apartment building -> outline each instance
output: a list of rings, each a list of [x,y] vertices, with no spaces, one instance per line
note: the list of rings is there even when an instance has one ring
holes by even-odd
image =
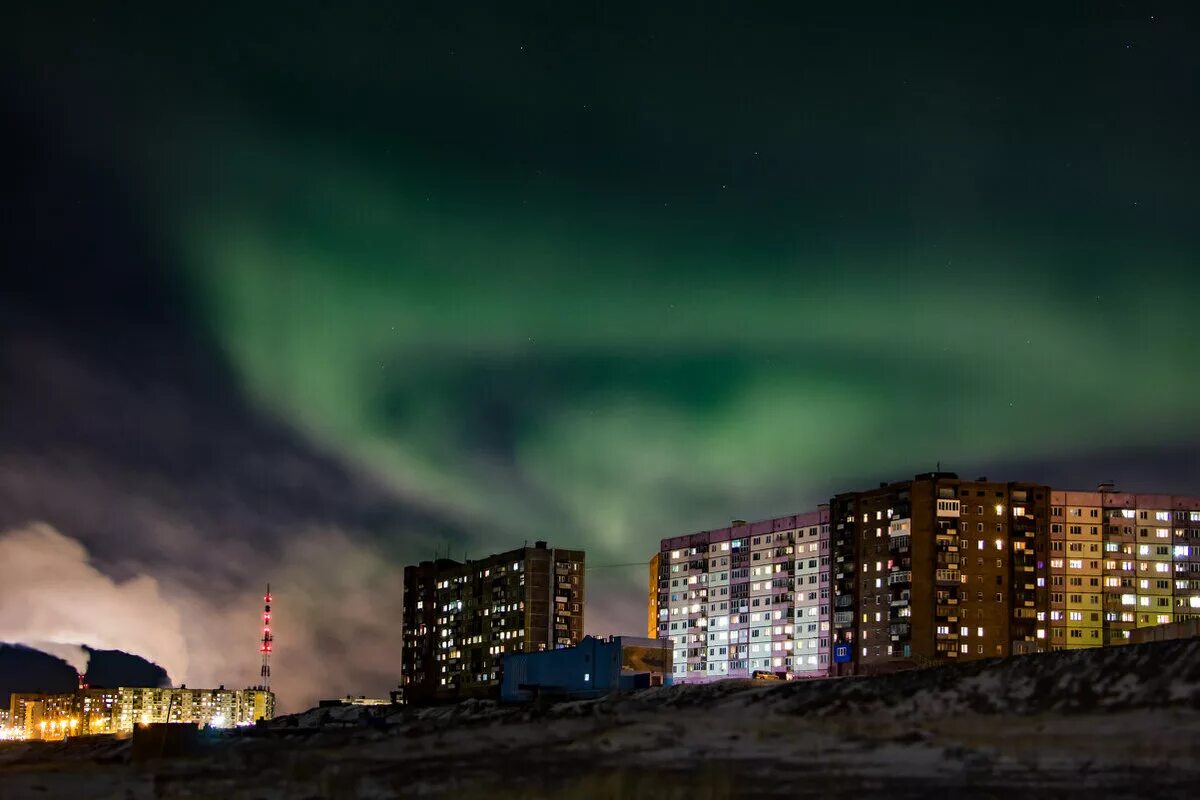
[[[1050,488],[1034,484],[961,480],[953,473],[928,473],[865,491],[841,493],[831,501],[834,642],[850,645],[849,659],[837,665],[837,673],[870,673],[921,665],[1038,651],[1047,647],[1044,623],[1038,622],[1038,608],[1045,608]]]
[[[648,606],[646,630],[648,638],[657,638],[658,632],[658,584],[661,558],[659,553],[655,553],[650,560],[648,567]]]
[[[404,608],[401,683],[406,701],[418,703],[460,697],[483,696],[498,692],[502,654],[514,652],[533,652],[573,646],[584,636],[585,552],[550,548],[541,540],[536,545],[463,562],[443,558],[404,568]]]
[[[1057,650],[1127,643],[1136,629],[1200,618],[1200,497],[1116,492],[1111,486],[1101,486],[1095,492],[1053,491],[1051,499],[1051,587],[1049,617],[1051,644]]]
[[[121,687],[105,688],[84,688],[62,693],[15,693],[11,695],[9,713],[11,738],[34,740],[98,734],[128,734],[139,724],[174,722],[225,728],[251,725],[258,720],[273,718],[275,709],[275,695],[267,689],[226,690],[223,686],[216,689],[192,689],[183,686],[176,688]]]
[[[1200,496],[1122,493],[1105,484],[1093,492],[1066,491],[1035,483],[960,479],[955,473],[935,472],[865,490],[840,493],[816,512],[747,523],[662,540],[651,612],[657,615],[657,637],[672,639],[675,681],[699,681],[769,672],[786,677],[871,673],[998,656],[1126,643],[1138,629],[1200,618]]]
[[[661,540],[656,584],[651,587],[658,617],[655,637],[672,641],[674,678],[695,682],[732,677],[749,677],[760,671],[794,678],[824,673],[829,661],[829,576],[820,566],[828,563],[828,510],[824,507],[812,512],[751,522],[736,520],[728,527]]]

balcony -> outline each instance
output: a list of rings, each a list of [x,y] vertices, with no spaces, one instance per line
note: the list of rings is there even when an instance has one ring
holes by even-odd
[[[837,626],[846,626],[852,624],[854,615],[852,611],[841,611],[833,613],[833,624]]]
[[[935,609],[936,616],[940,619],[950,621],[957,621],[958,617],[958,605],[937,605]]]
[[[890,625],[889,630],[890,634],[893,639],[897,639],[903,637],[908,637],[911,630],[910,624],[905,622],[906,623],[897,623]]]
[[[912,578],[912,574],[910,570],[903,570],[905,571],[894,572],[888,576],[888,585],[898,585],[911,584]]]
[[[955,518],[960,516],[960,501],[956,499],[939,499],[937,502],[937,517],[942,518]]]
[[[935,572],[935,582],[940,585],[944,585],[959,584],[960,580],[959,575],[959,571],[955,569],[937,569]]]

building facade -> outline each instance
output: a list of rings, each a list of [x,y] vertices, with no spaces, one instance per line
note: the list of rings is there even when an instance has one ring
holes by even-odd
[[[672,648],[669,641],[629,636],[616,636],[602,639],[586,635],[577,646],[533,653],[508,653],[504,654],[500,697],[503,702],[526,702],[541,698],[570,699],[586,699],[604,696],[613,692],[671,684]]]
[[[673,640],[675,680],[692,682],[768,671],[787,678],[840,674],[864,674],[1015,654],[1126,643],[1139,628],[1200,619],[1200,497],[1122,493],[1104,485],[1094,492],[1066,491],[1035,483],[961,479],[953,473],[939,472],[836,495],[815,513],[748,523],[661,540],[656,594],[650,605],[658,620],[657,636]]]
[[[401,684],[406,702],[421,702],[491,694],[498,688],[503,654],[515,652],[535,652],[573,646],[582,640],[584,627],[585,555],[583,551],[548,548],[545,542],[467,562],[441,559],[404,568],[404,609]]]
[[[648,565],[648,605],[646,629],[648,638],[657,638],[658,634],[658,578],[661,559],[659,553],[654,553]]]
[[[735,521],[728,527],[661,540],[654,607],[657,613],[656,637],[673,642],[673,679],[693,682],[751,676],[760,671],[793,678],[822,674],[829,661],[828,508],[822,507],[812,512],[751,522]]]
[[[952,473],[929,473],[869,490],[840,494],[831,501],[835,642],[850,645],[851,660],[838,666],[837,672],[869,673],[938,663],[1048,650],[1044,621],[1039,626],[1038,611],[1046,606],[1050,487],[1033,484],[962,480]]]
[[[11,737],[18,739],[61,739],[69,736],[131,733],[136,725],[167,722],[186,723],[222,728],[250,725],[261,719],[272,719],[275,709],[275,696],[271,691],[259,689],[228,690],[223,687],[216,689],[118,687],[114,688],[82,688],[66,693],[13,693],[10,699],[9,716]]]
[[[1200,497],[1156,494],[1131,494],[1101,486],[1096,492],[1056,491],[1052,493],[1049,627],[1052,647],[1070,649],[1129,642],[1137,629],[1200,618]]]

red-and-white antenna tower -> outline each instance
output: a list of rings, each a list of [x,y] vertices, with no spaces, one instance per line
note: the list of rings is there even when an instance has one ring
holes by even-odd
[[[273,643],[273,636],[271,628],[271,606],[272,598],[269,583],[264,597],[263,630],[260,652],[262,657],[260,688],[270,690],[270,659]]]

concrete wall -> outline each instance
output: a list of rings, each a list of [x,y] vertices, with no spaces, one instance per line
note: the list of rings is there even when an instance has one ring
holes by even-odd
[[[1184,621],[1136,629],[1132,634],[1131,642],[1135,644],[1145,642],[1192,638],[1200,636],[1200,619],[1191,619]]]

